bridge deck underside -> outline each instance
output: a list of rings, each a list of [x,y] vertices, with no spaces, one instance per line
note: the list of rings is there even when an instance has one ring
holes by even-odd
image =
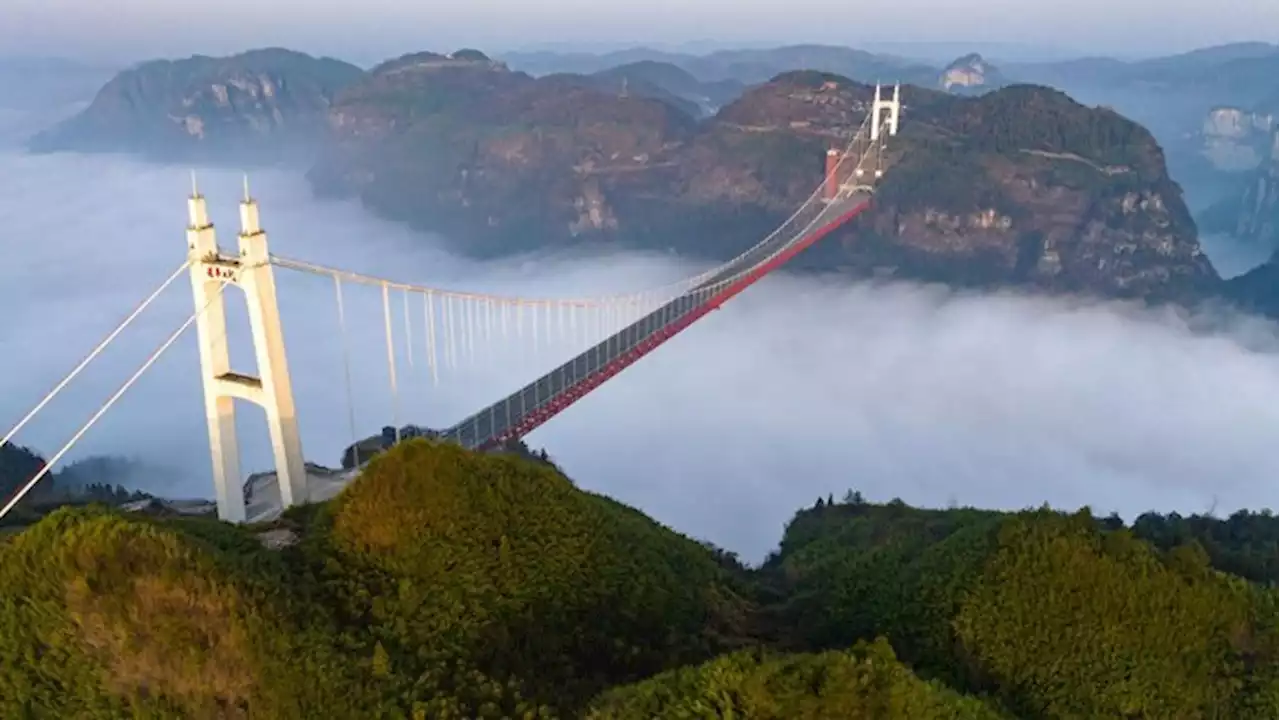
[[[443,438],[455,441],[470,449],[485,449],[523,436],[685,328],[856,215],[868,205],[870,197],[866,192],[858,191],[824,205],[804,227],[765,243],[730,263],[698,285],[522,388],[441,433]]]

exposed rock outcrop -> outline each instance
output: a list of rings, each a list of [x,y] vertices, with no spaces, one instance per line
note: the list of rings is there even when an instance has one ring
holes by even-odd
[[[942,71],[938,81],[939,86],[946,91],[967,94],[987,91],[1003,86],[1006,82],[999,70],[985,60],[978,53],[971,53],[955,60]]]
[[[1201,213],[1197,220],[1201,233],[1207,235],[1221,235],[1242,248],[1265,251],[1277,249],[1280,243],[1280,159],[1277,149],[1277,133],[1272,129],[1269,154],[1261,160],[1253,171],[1238,181],[1236,189]]]
[[[1082,107],[1060,92],[1031,86],[1012,86],[979,98],[943,99],[917,105],[897,147],[901,158],[888,174],[872,213],[857,219],[843,239],[846,264],[957,284],[1029,285],[1054,291],[1166,300],[1196,298],[1216,287],[1218,278],[1196,242],[1195,229],[1176,184],[1167,176],[1161,150],[1146,130],[1110,111]]]
[[[131,152],[157,159],[210,162],[267,163],[285,160],[310,161],[327,130],[327,113],[334,93],[363,75],[359,68],[340,61],[279,49],[262,49],[222,58],[195,56],[187,59],[150,61],[118,74],[104,86],[84,111],[31,139],[30,148],[36,151],[84,151]]]
[[[1203,143],[1201,152],[1215,168],[1229,172],[1250,170],[1273,155],[1277,122],[1275,111],[1268,112],[1261,110],[1251,111],[1235,107],[1219,107],[1211,110],[1205,118],[1201,132]]]

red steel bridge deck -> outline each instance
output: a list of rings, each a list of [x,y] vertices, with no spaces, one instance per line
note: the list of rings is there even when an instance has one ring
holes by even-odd
[[[517,391],[438,434],[443,439],[454,441],[469,449],[487,450],[524,436],[680,332],[866,209],[870,205],[871,194],[857,189],[852,194],[815,205],[810,213],[798,213],[780,229],[785,231],[794,223],[795,231],[781,232],[729,263],[681,295]]]

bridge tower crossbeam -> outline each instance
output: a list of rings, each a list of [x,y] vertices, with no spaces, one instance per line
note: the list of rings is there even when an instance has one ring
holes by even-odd
[[[218,516],[228,522],[245,522],[246,510],[235,424],[235,399],[243,399],[265,410],[273,451],[282,508],[307,501],[307,483],[273,274],[267,247],[267,237],[260,225],[258,206],[245,185],[245,195],[240,205],[241,229],[236,256],[221,252],[204,198],[193,185],[192,196],[188,200],[189,226],[187,230],[189,268],[196,308],[206,308],[197,319],[198,345]],[[223,289],[231,284],[245,293],[258,375],[249,375],[231,370]]]

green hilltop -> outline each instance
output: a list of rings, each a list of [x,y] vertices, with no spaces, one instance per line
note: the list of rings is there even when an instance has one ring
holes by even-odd
[[[329,503],[293,509],[271,526],[234,526],[203,518],[160,518],[96,506],[61,508],[0,540],[0,718],[759,718],[1271,718],[1277,714],[1276,519],[1268,513],[1238,513],[1226,519],[1147,514],[1128,528],[1118,519],[1048,511],[920,510],[900,503],[870,504],[855,493],[801,510],[787,527],[779,549],[758,569],[745,568],[732,554],[682,536],[629,507],[576,487],[552,465],[506,454],[480,455],[446,444],[414,439],[376,458],[350,487]]]

